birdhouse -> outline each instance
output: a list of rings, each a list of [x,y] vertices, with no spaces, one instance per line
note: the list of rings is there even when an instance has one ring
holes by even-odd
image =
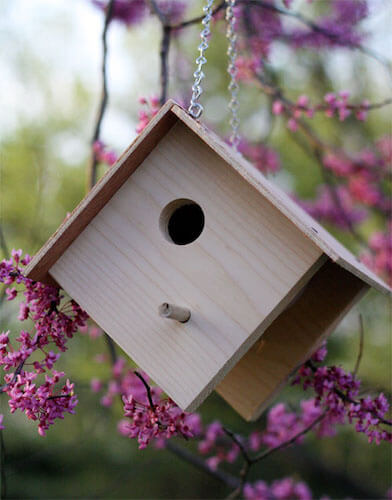
[[[27,269],[28,278],[61,286],[182,409],[194,411],[214,389],[247,420],[256,419],[295,369],[305,361],[370,286],[387,293],[388,287],[287,196],[237,153],[173,102],[169,101],[36,255]]]

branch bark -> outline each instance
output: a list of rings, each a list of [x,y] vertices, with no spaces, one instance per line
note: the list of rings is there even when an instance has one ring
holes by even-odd
[[[92,147],[90,161],[87,171],[87,191],[93,187],[97,180],[97,171],[98,161],[96,153],[94,150],[94,143],[99,140],[102,123],[108,101],[107,69],[107,58],[108,52],[107,35],[114,8],[114,0],[110,0],[107,6],[104,20],[104,24],[101,38],[102,42],[102,52],[101,75],[102,80],[101,95],[91,143]]]

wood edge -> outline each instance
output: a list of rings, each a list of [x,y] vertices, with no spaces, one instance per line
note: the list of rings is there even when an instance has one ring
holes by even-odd
[[[315,351],[321,343],[329,337],[333,332],[351,308],[360,301],[369,289],[370,285],[361,280],[363,284],[361,288],[353,298],[346,306],[339,316],[330,326],[317,340],[308,351],[306,355],[302,361],[298,363],[294,370],[279,383],[269,396],[254,412],[244,415],[242,415],[245,420],[249,422],[255,422],[271,404],[284,386],[286,386],[288,381]]]
[[[373,276],[370,272],[365,274],[362,270],[354,266],[344,259],[339,256],[335,261],[341,267],[350,272],[363,281],[368,285],[374,288],[378,291],[387,296],[392,296],[392,289],[380,278],[376,275]]]
[[[87,210],[91,202],[96,199],[105,185],[112,180],[121,169],[127,160],[138,147],[142,146],[154,128],[160,123],[163,118],[169,114],[174,106],[179,106],[170,98],[162,107],[157,114],[124,152],[120,157],[116,164],[107,171],[89,192],[74,209],[69,217],[63,221],[59,227],[35,255],[25,270],[26,277],[38,281],[49,284],[53,283],[53,278],[49,275],[49,270],[57,259],[58,259],[83,230],[97,213],[102,209],[111,197],[106,200],[95,214],[91,217],[87,218],[86,222],[82,224],[74,237],[70,239],[61,251],[57,251],[64,237],[73,226],[81,215]],[[177,120],[174,120],[169,129],[164,133],[160,135],[159,142],[173,126]],[[45,258],[48,262],[42,265]],[[147,153],[144,158],[149,154]]]
[[[183,409],[190,412],[195,411],[219,384],[223,379],[237,363],[259,339],[272,322],[288,307],[297,295],[313,276],[328,260],[328,256],[323,253],[316,260],[309,268],[300,279],[277,305],[264,321],[254,330],[226,363],[221,368],[212,379],[208,385]]]
[[[319,235],[310,228],[291,210],[284,198],[289,198],[288,195],[277,186],[273,184],[249,162],[241,155],[235,151],[218,136],[202,124],[189,116],[187,112],[176,103],[172,110],[182,122],[194,131],[199,137],[204,142],[220,156],[225,161],[229,162],[241,176],[251,184],[288,218],[293,223],[294,223],[303,234],[310,239],[334,261],[385,295],[392,295],[392,289],[380,278],[369,270],[363,269],[352,264],[340,254]],[[321,232],[327,231],[322,226],[299,206],[298,209],[303,211],[306,215],[306,219],[311,220],[316,228],[320,228]],[[344,247],[351,257],[356,260],[355,255]],[[337,245],[342,246],[343,245],[330,234]]]

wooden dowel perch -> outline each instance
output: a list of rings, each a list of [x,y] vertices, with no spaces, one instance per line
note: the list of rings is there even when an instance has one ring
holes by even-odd
[[[164,303],[159,306],[159,315],[162,317],[176,320],[182,323],[186,322],[191,318],[191,313],[188,309],[175,305],[167,303]]]

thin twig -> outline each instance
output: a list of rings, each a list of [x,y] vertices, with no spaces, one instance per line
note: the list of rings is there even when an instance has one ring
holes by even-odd
[[[317,417],[311,424],[309,424],[306,428],[299,432],[290,439],[273,448],[271,448],[261,453],[252,459],[252,463],[258,462],[268,457],[274,453],[287,447],[294,443],[301,437],[308,433],[312,429],[326,417],[326,411]]]
[[[117,356],[116,347],[113,341],[110,336],[106,333],[104,334],[104,338],[108,348],[112,364],[113,365],[115,364],[117,360]]]
[[[195,17],[185,21],[172,25],[170,27],[174,30],[179,30],[190,26],[195,24],[199,24],[203,19],[204,18],[204,14]],[[218,12],[224,8],[226,4],[226,0],[222,0],[214,9],[212,12],[212,16],[216,15]]]
[[[222,427],[223,430],[239,448],[242,455],[245,461],[249,463],[252,461],[244,445],[241,441],[232,431],[225,427]]]
[[[23,362],[20,362],[16,369],[14,373],[11,381],[7,383],[0,386],[0,394],[4,392],[7,388],[7,387],[11,385],[15,382],[17,377],[21,372],[25,363],[25,361],[21,361]]]
[[[165,448],[178,457],[200,470],[230,487],[231,488],[236,488],[240,485],[240,480],[236,477],[222,470],[218,469],[213,470],[207,465],[205,461],[198,456],[194,454],[187,449],[182,447],[171,441],[166,441]]]
[[[169,76],[169,55],[171,39],[172,29],[166,16],[155,0],[147,0],[151,10],[158,18],[161,24],[162,33],[160,47],[160,85],[161,89],[160,96],[160,101],[161,107],[166,102]]]
[[[362,314],[359,314],[359,349],[357,358],[353,373],[355,378],[356,377],[362,358],[363,354],[364,342],[364,325],[363,318]]]
[[[3,228],[1,224],[0,225],[0,247],[5,258],[8,259],[9,259],[9,255],[10,255],[8,247],[4,234]]]
[[[169,56],[171,37],[171,27],[167,25],[162,25],[162,34],[160,50],[160,86],[161,84],[160,103],[162,107],[167,99],[168,86],[169,76]]]
[[[153,402],[151,391],[151,389],[149,385],[142,375],[137,371],[134,371],[134,374],[141,380],[143,384],[146,389],[147,395],[151,409],[154,411],[155,411],[155,406]]]
[[[108,100],[107,71],[107,56],[108,50],[107,39],[107,35],[114,7],[114,0],[109,0],[106,10],[103,29],[101,38],[102,42],[102,54],[101,73],[102,83],[101,96],[92,139],[92,150],[88,169],[87,188],[89,190],[93,187],[97,180],[97,175],[98,159],[93,147],[95,142],[99,140],[100,136],[101,127]]]

